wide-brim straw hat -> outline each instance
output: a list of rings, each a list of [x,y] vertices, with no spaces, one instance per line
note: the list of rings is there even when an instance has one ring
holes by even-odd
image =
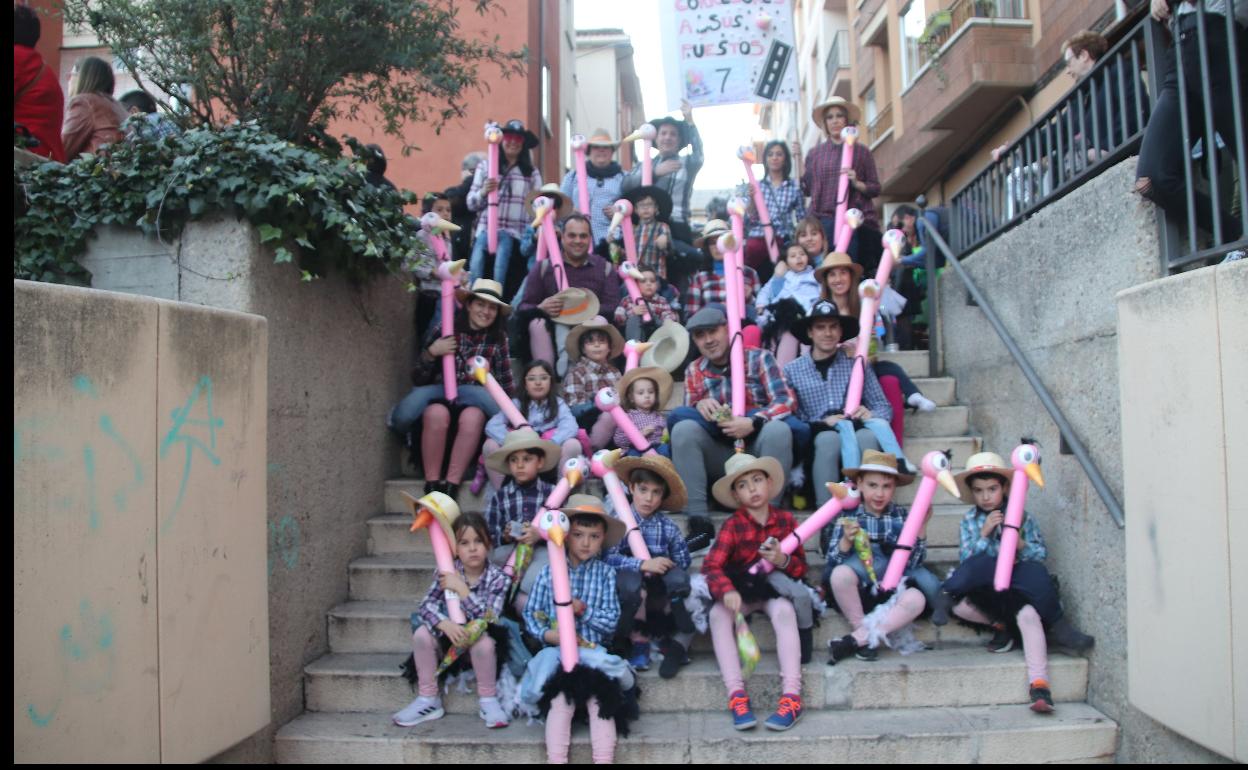
[[[863,266],[854,262],[850,256],[843,252],[829,252],[823,259],[821,263],[814,271],[815,279],[821,288],[825,285],[827,272],[835,268],[847,268],[852,272],[856,281],[860,281],[864,272]]]
[[[554,212],[557,218],[561,219],[570,214],[573,208],[573,201],[562,192],[558,184],[548,183],[530,192],[525,199],[525,212],[533,212],[532,204],[539,197],[548,197],[554,201]]]
[[[456,290],[456,296],[461,305],[466,306],[471,299],[478,298],[489,302],[499,307],[499,312],[505,316],[511,314],[512,306],[502,298],[502,285],[496,280],[481,278],[474,281],[470,289],[460,288]]]
[[[606,524],[606,534],[603,546],[604,550],[618,544],[624,537],[627,531],[624,523],[608,514],[602,500],[592,495],[577,494],[570,496],[565,506],[559,510],[570,518],[575,515],[591,515],[601,518]]]
[[[812,108],[812,120],[816,125],[821,133],[826,133],[824,118],[826,111],[829,107],[838,106],[844,108],[847,112],[849,124],[856,124],[860,121],[861,111],[856,105],[842,97],[833,95]]]
[[[622,197],[630,202],[634,207],[633,221],[636,225],[640,220],[635,211],[638,202],[641,198],[648,197],[652,198],[655,202],[657,209],[656,219],[661,222],[669,222],[673,209],[673,202],[669,193],[661,188],[652,185],[635,188],[624,193]]]
[[[968,457],[966,469],[953,476],[959,491],[960,498],[963,502],[974,504],[974,497],[969,485],[969,478],[976,475],[989,474],[1000,477],[1007,492],[1013,476],[1013,468],[1008,465],[1000,455],[992,452],[981,452]]]
[[[650,347],[641,355],[640,366],[656,366],[670,372],[674,372],[683,366],[690,349],[690,336],[688,330],[677,321],[668,319],[649,338]]]
[[[558,466],[561,456],[561,448],[554,442],[542,439],[533,428],[523,427],[508,432],[501,447],[488,455],[485,459],[486,468],[504,475],[510,475],[508,460],[511,455],[521,450],[538,451],[543,454],[543,460],[539,472],[544,473],[554,470]]]
[[[622,335],[616,327],[601,316],[595,316],[588,319],[569,332],[565,344],[565,350],[570,361],[579,360],[583,355],[580,348],[581,340],[584,334],[595,331],[602,332],[608,336],[610,344],[609,358],[615,359],[622,354],[625,342]]]
[[[647,470],[659,475],[666,483],[668,492],[660,504],[660,509],[675,512],[682,511],[687,503],[687,490],[682,478],[678,474],[671,460],[660,455],[645,455],[636,457],[625,457],[616,462],[614,469],[626,487],[631,484],[631,474],[638,470]]]
[[[586,145],[590,147],[596,146],[609,147],[613,149],[618,148],[619,142],[611,137],[610,133],[605,129],[600,128],[595,130],[586,140]]]
[[[568,326],[578,326],[586,321],[599,315],[600,305],[598,297],[588,290],[578,287],[570,287],[552,296],[562,298],[564,303],[558,316],[552,319],[556,323]]]
[[[623,404],[627,396],[629,387],[638,379],[649,379],[654,381],[658,390],[657,397],[656,411],[662,411],[666,409],[673,387],[673,380],[668,371],[658,366],[638,366],[624,373],[614,386],[618,393]]]
[[[512,119],[501,125],[500,130],[504,135],[509,134],[519,135],[523,137],[525,149],[531,149],[539,145],[540,141],[537,135],[525,127],[523,121],[516,119]]]
[[[802,344],[811,345],[810,329],[815,321],[825,319],[836,319],[840,325],[842,341],[856,338],[859,333],[859,320],[850,316],[841,314],[835,303],[828,300],[821,300],[812,307],[811,311],[794,324],[790,330],[793,334]]]
[[[732,232],[730,225],[723,220],[717,219],[707,221],[702,230],[702,234],[694,241],[693,245],[698,248],[702,248],[704,243],[709,239],[716,238],[725,233]]]
[[[454,523],[460,516],[460,510],[458,504],[449,496],[440,492],[431,492],[417,499],[407,491],[401,492],[413,516],[417,516],[422,509],[429,511],[433,518],[445,533],[447,540],[453,546],[455,539],[453,527]]]
[[[896,457],[892,454],[866,449],[857,468],[848,468],[843,470],[843,475],[847,478],[856,482],[863,473],[879,473],[894,476],[898,487],[908,485],[914,481],[915,475],[903,473],[898,470]]]
[[[758,458],[745,453],[738,453],[731,456],[725,464],[725,476],[714,483],[712,492],[716,500],[727,507],[734,509],[740,506],[732,494],[732,487],[736,480],[745,474],[754,471],[763,471],[768,477],[771,488],[767,497],[770,501],[783,487],[785,479],[783,468],[775,458],[768,457]]]

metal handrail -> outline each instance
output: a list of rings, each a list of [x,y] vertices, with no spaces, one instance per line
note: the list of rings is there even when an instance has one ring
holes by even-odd
[[[944,254],[946,261],[962,281],[975,303],[981,309],[1040,400],[1056,424],[1063,439],[1075,456],[1112,517],[1120,528],[1125,526],[1124,512],[1121,505],[1070,423],[1036,372],[1026,355],[1017,344],[987,299],[976,285],[935,227],[928,227],[927,231],[932,243]],[[932,299],[938,295],[934,255],[929,248],[927,255],[928,271],[929,327],[938,326],[936,312],[938,305],[932,304]],[[929,343],[930,355],[934,361],[939,347]]]

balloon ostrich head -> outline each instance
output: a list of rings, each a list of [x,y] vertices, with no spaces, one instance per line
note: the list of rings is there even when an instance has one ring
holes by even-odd
[[[756,155],[752,146],[740,146],[737,152],[738,158],[752,164],[757,163]]]
[[[716,242],[716,246],[721,254],[725,254],[736,251],[738,247],[738,242],[734,234],[730,232],[726,232],[720,236]]]
[[[827,487],[834,497],[840,501],[842,510],[847,511],[852,510],[858,507],[861,497],[861,493],[851,483],[842,483],[828,482]]]
[[[900,258],[900,252],[905,242],[905,235],[900,229],[890,229],[882,236],[882,245],[890,251],[895,261]]]
[[[490,144],[497,144],[501,142],[503,134],[500,125],[492,121],[486,124],[484,131],[484,139]]]
[[[621,140],[621,144],[627,143],[641,139],[648,141],[653,142],[657,135],[657,130],[654,125],[648,123],[644,123],[637,128],[633,133],[625,137]]]
[[[861,298],[866,299],[878,299],[881,293],[879,284],[873,279],[866,279],[859,284],[859,293]]]
[[[857,140],[859,133],[857,127],[853,126],[848,126],[843,128],[840,135],[843,142],[853,145]]]
[[[748,209],[748,205],[744,199],[740,197],[734,197],[727,202],[727,209],[730,215],[738,216],[744,218]]]
[[[535,213],[535,218],[532,225],[535,229],[541,226],[544,219],[554,211],[554,203],[551,198],[544,196],[540,196],[533,200],[532,207]]]
[[[857,229],[862,223],[864,219],[863,213],[860,209],[854,208],[848,208],[845,213],[845,223],[852,229]]]
[[[432,211],[423,215],[420,220],[421,226],[424,231],[436,235],[441,235],[447,233],[460,231],[460,227],[443,219],[437,214]]]
[[[570,143],[571,148],[574,152],[582,150],[588,146],[587,138],[581,134],[571,136]]]
[[[630,339],[625,344],[625,355],[634,354],[639,357],[652,347],[654,343],[648,342],[642,342],[634,339]]]
[[[613,388],[608,387],[600,389],[595,397],[594,404],[600,411],[607,412],[620,405],[620,400],[618,392]]]
[[[568,483],[569,489],[574,488],[579,485],[589,470],[588,462],[582,457],[578,457],[570,459],[564,463],[562,470],[562,476]]]
[[[461,274],[466,263],[466,260],[457,260],[452,262],[444,262],[439,264],[435,272],[439,279],[458,283],[459,274]]]
[[[471,373],[474,379],[482,386],[486,384],[489,374],[489,367],[487,359],[482,356],[475,356],[471,362]]]
[[[957,485],[950,469],[951,465],[949,458],[942,451],[933,451],[926,454],[921,463],[921,470],[924,478],[934,478],[948,492],[955,497],[959,496]]]
[[[594,453],[590,463],[590,469],[593,474],[600,478],[605,476],[614,466],[618,461],[624,452],[621,449],[609,450],[604,449]]]
[[[1024,472],[1029,479],[1043,489],[1044,481],[1040,466],[1040,450],[1033,444],[1020,444],[1013,452],[1011,456],[1011,462],[1014,470]]]
[[[537,519],[536,529],[543,538],[559,547],[563,547],[565,539],[570,529],[570,523],[568,517],[561,510],[543,510]]]
[[[639,281],[644,277],[638,267],[628,262],[624,262],[619,267],[619,272],[622,277],[628,277],[634,279],[635,281]]]
[[[609,228],[610,231],[617,231],[624,219],[632,216],[634,208],[631,202],[626,199],[619,199],[613,205],[614,213]]]

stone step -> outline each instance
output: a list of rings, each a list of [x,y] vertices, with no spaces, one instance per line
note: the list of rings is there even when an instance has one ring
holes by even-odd
[[[907,412],[904,421],[906,438],[913,439],[928,437],[961,436],[969,432],[969,409],[965,406],[938,406],[935,410],[928,412]],[[917,465],[921,460],[922,455],[911,458]]]
[[[436,571],[433,557],[429,554],[410,553],[360,557],[352,561],[349,570],[349,594],[351,599],[362,601],[385,600],[402,600],[419,601],[432,583]],[[926,564],[942,580],[958,559],[956,547],[947,546],[939,548],[929,548]],[[821,574],[824,560],[820,554],[810,553],[807,560],[813,580]],[[693,569],[700,569],[700,562],[695,559]],[[879,567],[876,573],[882,575],[883,567]]]
[[[352,601],[336,606],[328,612],[328,628],[330,649],[336,653],[386,653],[399,660],[409,651],[411,634],[410,615],[416,608],[416,601],[391,600],[387,601]],[[939,629],[925,621],[918,621],[915,626],[916,639],[937,647],[956,645],[977,645],[989,638],[965,626],[953,623]],[[825,650],[828,642],[850,632],[850,627],[838,612],[829,611],[824,614],[814,632],[814,647],[817,656]],[[761,649],[775,650],[775,638],[771,624],[760,614],[750,623]],[[709,652],[711,648],[709,635],[698,634],[692,644],[694,652]]]
[[[1041,717],[1023,707],[931,708],[846,712],[808,711],[794,728],[784,733],[767,731],[761,726],[745,733],[733,730],[725,708],[711,713],[665,714],[644,713],[632,727],[631,736],[618,741],[617,762],[656,765],[702,763],[756,764],[774,766],[850,762],[861,765],[953,763],[1112,762],[1117,744],[1117,724],[1086,703],[1062,704],[1055,713]],[[279,729],[274,749],[278,763],[420,763],[454,765],[507,765],[546,762],[544,730],[540,724],[526,725],[522,719],[502,730],[487,730],[476,715],[453,715],[409,729],[394,726],[389,715],[407,700],[382,713],[306,713]],[[587,727],[575,726],[569,760],[583,764],[591,761]],[[756,713],[763,720],[773,704],[757,700]]]
[[[911,378],[914,383],[924,395],[939,406],[950,406],[955,404],[956,394],[956,379],[949,377],[924,377],[920,378]]]
[[[883,649],[877,662],[844,661],[836,666],[826,666],[824,653],[802,669],[803,705],[809,709],[877,709],[979,706],[1029,703],[1025,662],[1021,651],[995,655],[982,649],[951,647],[903,656]],[[306,666],[306,708],[310,711],[340,712],[398,710],[415,695],[400,671],[401,657],[388,654],[329,654]],[[672,680],[659,678],[657,668],[637,673],[644,713],[676,713],[723,710],[726,698],[718,664],[710,653],[701,653]],[[1050,680],[1055,703],[1082,702],[1086,697],[1087,660],[1058,654],[1050,655]],[[766,653],[748,682],[750,694],[761,707],[777,702],[782,690],[775,654]],[[442,698],[448,713],[476,714],[476,695],[453,690]]]
[[[900,366],[907,375],[913,379],[920,378],[931,378],[929,351],[900,351],[898,352],[881,352],[877,355],[878,360],[891,361]]]
[[[404,514],[382,514],[368,519],[368,554],[375,555],[406,553],[432,553],[429,538],[423,533],[410,533],[411,516]],[[956,546],[959,541],[958,526],[968,506],[959,505],[937,505],[928,526],[928,546]],[[717,531],[729,514],[717,513],[711,516]],[[799,522],[803,521],[812,511],[793,511]],[[817,538],[812,538],[806,545],[808,551],[817,549]],[[678,515],[673,518],[682,527],[686,526],[686,517]]]

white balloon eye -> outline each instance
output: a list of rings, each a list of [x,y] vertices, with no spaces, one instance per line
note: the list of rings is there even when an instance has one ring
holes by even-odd
[[[555,522],[564,532],[570,532],[570,522],[567,516],[562,511],[558,511]]]
[[[547,531],[553,527],[557,520],[558,512],[556,511],[545,511],[542,515],[539,521],[539,527],[542,529]]]
[[[1019,454],[1020,460],[1025,464],[1031,464],[1037,460],[1038,454],[1034,447],[1028,446],[1020,447]]]
[[[942,453],[936,453],[936,455],[931,462],[933,466],[938,472],[946,470],[950,467],[949,459]]]

